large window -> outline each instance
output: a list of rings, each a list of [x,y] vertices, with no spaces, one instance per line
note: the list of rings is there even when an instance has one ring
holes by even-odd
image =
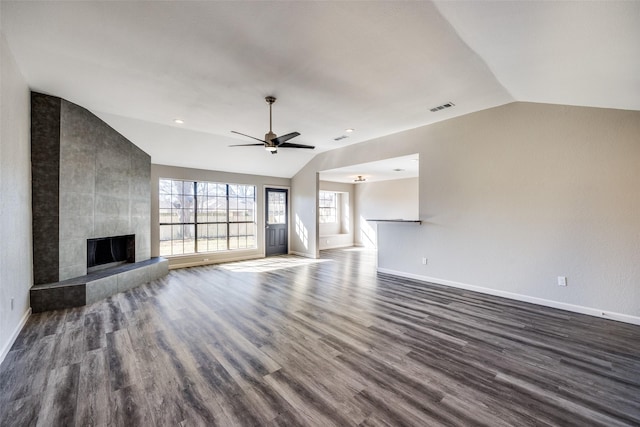
[[[337,223],[336,205],[337,207],[337,195],[335,192],[321,191],[319,193],[319,223]]]
[[[160,250],[160,256],[178,255],[239,249],[247,249],[256,247],[255,186],[166,179],[160,179],[159,184]]]

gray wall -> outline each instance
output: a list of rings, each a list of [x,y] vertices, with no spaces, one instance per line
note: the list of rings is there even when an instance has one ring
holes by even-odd
[[[356,226],[355,243],[360,246],[377,247],[377,229],[378,223],[365,220],[370,219],[397,219],[414,220],[419,218],[419,178],[409,178],[405,179],[391,180],[376,182],[368,182],[357,184],[355,192]]]
[[[192,254],[167,257],[172,268],[187,266],[211,264],[225,261],[263,257],[265,252],[264,243],[264,187],[288,188],[292,185],[290,179],[264,176],[233,173],[159,165],[153,164],[151,168],[151,215],[152,231],[151,235],[152,255],[159,256],[159,178],[165,178],[237,184],[255,185],[257,194],[256,212],[257,226],[257,249],[244,249],[220,252]],[[293,227],[290,217],[290,239]]]
[[[291,179],[292,192],[291,197],[291,207],[293,228],[290,251],[295,254],[312,258],[319,258],[319,227],[317,227],[319,175],[318,171],[329,169],[329,167],[324,168],[317,166],[319,164],[315,160],[317,156]]]
[[[52,131],[32,140],[33,193],[39,195],[45,187],[49,195],[35,198],[33,203],[34,279],[36,284],[59,281],[86,274],[87,239],[132,234],[136,236],[136,262],[150,259],[150,156],[145,153],[86,109],[59,98],[34,93],[32,107],[32,122],[39,124],[59,122],[59,138],[57,146],[47,139],[56,136]],[[58,217],[57,242],[52,246],[39,244],[51,240],[51,225],[45,227],[57,213]],[[59,165],[57,178],[51,165]],[[51,186],[57,179],[58,185],[57,193]],[[57,206],[47,198],[58,197]],[[57,265],[52,265],[52,259],[57,260]],[[51,104],[57,105],[57,110],[51,108]]]
[[[4,36],[0,34],[0,202],[0,363],[4,358],[30,312],[29,292],[32,282],[31,199],[31,189],[29,105],[29,89],[15,62]],[[13,298],[13,308],[10,306]]]
[[[594,314],[605,312],[605,316],[630,321],[640,321],[640,214],[640,166],[640,112],[527,103],[513,103],[318,155],[294,177],[294,212],[299,211],[310,236],[315,236],[316,220],[309,212],[313,209],[314,177],[318,171],[419,152],[420,158],[419,194],[422,225],[388,224],[379,228],[379,269],[461,287],[473,286],[483,291]],[[317,241],[311,241],[307,250],[298,243],[295,249],[314,257]],[[568,276],[568,287],[557,287],[557,276]],[[421,265],[421,257],[428,257],[428,265]]]

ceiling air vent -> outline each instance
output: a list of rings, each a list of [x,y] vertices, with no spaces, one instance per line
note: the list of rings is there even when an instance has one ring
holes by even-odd
[[[436,107],[430,109],[431,112],[435,112],[448,108],[455,106],[455,104],[451,102],[447,102],[449,103],[446,103]]]
[[[334,141],[338,141],[348,138],[348,136],[344,135],[334,138]]]

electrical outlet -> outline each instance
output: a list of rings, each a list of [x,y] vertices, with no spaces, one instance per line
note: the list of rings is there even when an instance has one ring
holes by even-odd
[[[567,278],[564,276],[558,276],[557,281],[558,286],[567,286]]]
[[[425,257],[422,258],[422,263],[423,265],[427,265],[428,263],[428,259]]]
[[[209,258],[204,258],[203,261],[209,261]]]

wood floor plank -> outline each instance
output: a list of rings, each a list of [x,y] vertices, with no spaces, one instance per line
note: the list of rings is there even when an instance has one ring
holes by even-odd
[[[84,347],[85,343],[84,336],[84,329],[80,328],[65,329],[64,333],[59,333],[60,339],[57,344],[57,350],[53,360],[56,367],[66,366],[72,364],[77,364],[81,362],[84,356]]]
[[[0,425],[31,426],[37,425],[39,412],[40,412],[40,405],[35,405],[32,399],[28,397],[0,403]]]
[[[334,426],[640,426],[640,327],[375,272],[375,253],[363,249],[324,250],[318,260],[287,256],[175,270],[163,278],[88,306],[31,315],[0,368],[0,426],[60,425],[93,426]]]
[[[43,337],[32,343],[28,349],[26,347],[14,364],[15,375],[11,377],[12,381],[2,385],[3,389],[3,396],[7,393],[11,400],[19,399],[25,397],[31,397],[35,394],[40,393],[47,387],[50,371],[55,361],[56,337],[51,335]],[[42,403],[38,401],[33,403],[38,406]],[[7,387],[6,391],[3,387]]]
[[[49,426],[53,425],[66,426],[70,426],[75,424],[75,412],[77,403],[78,391],[78,383],[80,367],[77,363],[60,367],[50,371],[49,379],[44,394],[44,398],[38,418],[37,426]]]
[[[128,331],[126,328],[107,333],[107,357],[108,361],[111,390],[114,391],[136,384],[140,384],[141,380],[141,373],[137,367],[134,350],[130,340]]]
[[[103,426],[112,424],[112,413],[110,409],[110,403],[112,400],[111,388],[109,386],[109,378],[107,357],[105,349],[98,349],[86,353],[80,365],[78,392],[79,397],[76,409],[75,418],[75,424],[77,427],[88,426]]]
[[[112,392],[110,403],[110,409],[113,425],[122,426],[141,426],[148,425],[152,419],[148,406],[146,396],[143,389],[138,385],[135,384],[124,387]]]
[[[291,405],[303,420],[306,425],[316,425],[335,426],[350,425],[349,421],[341,414],[335,412],[334,408],[329,405],[327,401],[314,393],[306,386],[279,371],[266,375],[265,379],[270,386]]]

